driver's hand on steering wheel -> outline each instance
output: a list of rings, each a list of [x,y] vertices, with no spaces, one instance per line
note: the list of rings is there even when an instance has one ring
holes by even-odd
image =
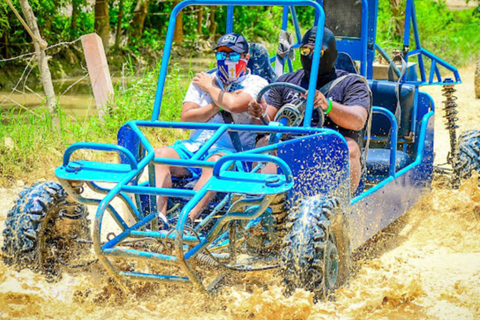
[[[267,104],[264,98],[262,98],[260,104],[254,99],[251,100],[248,106],[248,110],[249,114],[253,117],[259,118],[263,116],[265,117],[267,108]]]
[[[329,104],[325,96],[318,90],[316,90],[315,93],[314,97],[314,101],[313,106],[317,108],[319,108],[325,111],[326,110],[328,109],[329,105]],[[308,95],[308,89],[305,94],[302,94],[302,96],[306,99]]]

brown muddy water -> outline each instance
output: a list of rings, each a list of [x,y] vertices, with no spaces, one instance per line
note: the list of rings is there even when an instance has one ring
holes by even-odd
[[[133,283],[130,295],[122,295],[108,280],[100,264],[74,274],[66,273],[58,283],[48,283],[43,277],[28,270],[16,271],[0,262],[0,319],[153,319],[393,319],[480,319],[480,190],[475,177],[464,183],[460,190],[450,190],[443,187],[439,180],[435,181],[432,192],[393,225],[389,227],[357,256],[356,268],[357,272],[348,285],[338,290],[333,300],[314,304],[312,294],[299,290],[287,299],[282,293],[281,280],[276,271],[229,276],[227,283],[214,298],[204,296],[191,287],[155,284]],[[460,70],[464,83],[457,88],[461,130],[480,129],[479,100],[474,100],[473,81],[473,67]],[[442,98],[440,88],[426,88],[433,97],[437,105],[435,146],[437,163],[443,163],[449,147],[448,133],[444,130],[441,107]],[[0,217],[1,229],[8,210],[12,205],[17,193],[21,187],[11,189],[0,189]]]

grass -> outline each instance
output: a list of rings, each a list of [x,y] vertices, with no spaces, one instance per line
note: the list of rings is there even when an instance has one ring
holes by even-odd
[[[61,164],[63,153],[68,146],[76,142],[86,141],[90,142],[117,143],[116,135],[120,127],[129,120],[150,120],[155,96],[159,65],[152,70],[145,71],[141,76],[134,78],[125,89],[120,86],[115,87],[115,108],[109,105],[109,111],[102,123],[96,116],[83,119],[73,119],[60,109],[60,126],[57,130],[51,126],[51,116],[46,108],[39,108],[29,112],[12,109],[8,111],[2,111],[0,118],[1,123],[0,130],[0,185],[9,186],[18,179],[28,183],[33,182],[39,178],[53,178],[54,169]],[[177,65],[173,65],[166,80],[160,120],[171,121],[179,121],[182,103],[189,81],[188,74]],[[155,130],[146,130],[146,134],[154,147],[171,144],[178,139],[186,137],[186,133],[178,130],[157,129]],[[114,156],[95,152],[92,156],[94,161],[106,157],[110,159]]]
[[[14,110],[2,110],[0,116],[0,185],[9,186],[18,178],[29,184],[39,178],[53,178],[54,169],[60,165],[63,153],[68,146],[76,142],[84,141],[108,143],[117,143],[116,135],[121,125],[130,120],[150,120],[155,96],[159,65],[138,75],[134,74],[131,59],[127,59],[132,80],[126,88],[119,86],[115,87],[115,100],[116,108],[110,107],[104,122],[94,117],[82,119],[72,119],[60,110],[60,129],[52,129],[50,116],[46,109],[40,108],[29,112]],[[480,51],[480,14],[477,9],[461,11],[447,11],[444,1],[427,0],[415,2],[421,38],[423,47],[458,67],[471,64]],[[182,102],[190,80],[193,76],[192,65],[185,71],[179,65],[173,64],[166,80],[160,120],[171,121],[179,121]],[[389,5],[387,0],[380,0],[379,4],[381,17],[378,22],[378,42],[388,51],[401,48],[402,38],[393,36],[392,25],[394,19],[388,10]],[[147,132],[153,147],[171,144],[177,139],[186,137],[186,132],[161,129]],[[294,63],[297,68],[301,65],[298,56]],[[97,153],[97,157],[105,156]]]

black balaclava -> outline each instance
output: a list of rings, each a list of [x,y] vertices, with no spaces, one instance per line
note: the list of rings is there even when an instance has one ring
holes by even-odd
[[[328,28],[324,28],[322,47],[324,49],[324,53],[320,60],[320,64],[318,72],[317,84],[317,88],[321,88],[321,87],[335,78],[335,69],[334,64],[337,57],[336,41],[333,33]],[[317,27],[315,26],[308,30],[303,37],[301,44],[303,45],[314,46],[316,37]],[[305,71],[305,74],[308,79],[310,78],[310,72],[312,67],[313,53],[308,56],[301,56],[301,60],[302,66]]]

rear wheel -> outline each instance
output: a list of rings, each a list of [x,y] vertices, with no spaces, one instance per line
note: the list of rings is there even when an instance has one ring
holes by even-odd
[[[85,206],[67,201],[67,194],[59,183],[52,182],[31,185],[33,186],[23,189],[15,205],[8,213],[3,233],[4,243],[2,250],[4,254],[3,259],[6,264],[14,266],[19,269],[27,268],[44,273],[50,277],[60,276],[60,264],[68,265],[77,262],[79,257],[84,256],[90,252],[90,247],[88,243],[90,239],[90,230],[87,218],[88,213]]]
[[[459,170],[460,178],[463,179],[469,178],[474,170],[480,173],[480,130],[473,130],[462,133],[462,134],[459,138],[459,143],[458,166]]]
[[[328,295],[348,280],[350,268],[350,248],[346,222],[343,216],[339,201],[335,198],[322,198],[314,197],[302,201],[298,208],[289,216],[287,226],[288,232],[285,238],[281,257],[287,294],[291,294],[296,288],[302,288],[315,293],[315,298],[320,299]]]

